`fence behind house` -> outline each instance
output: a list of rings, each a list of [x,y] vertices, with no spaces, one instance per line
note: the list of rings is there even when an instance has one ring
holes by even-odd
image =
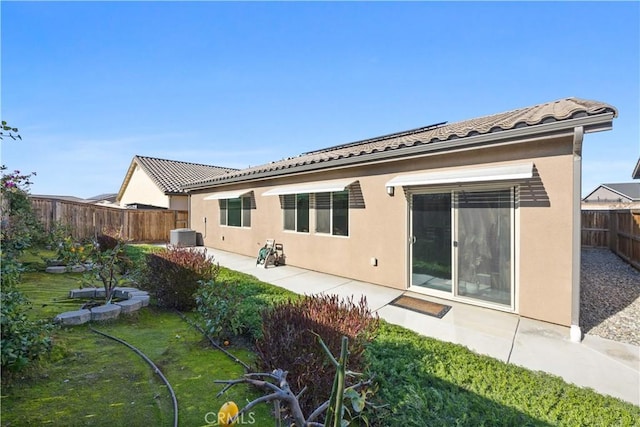
[[[640,269],[640,211],[626,209],[628,210],[582,210],[582,246],[587,247],[607,247],[636,268]]]
[[[70,227],[74,239],[80,240],[93,237],[105,228],[122,229],[124,237],[135,242],[168,242],[171,229],[188,227],[188,211],[160,210],[138,210],[122,209],[57,199],[31,197],[31,203],[38,219],[43,223],[45,230],[50,231],[54,225],[59,224]]]

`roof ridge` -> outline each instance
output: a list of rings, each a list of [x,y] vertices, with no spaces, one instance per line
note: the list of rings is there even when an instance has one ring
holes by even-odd
[[[157,160],[166,162],[186,164],[188,165],[203,166],[213,168],[223,169],[232,171],[236,171],[240,169],[228,167],[213,165],[201,163],[190,162],[188,161],[174,160],[155,157],[149,156],[135,155],[134,158],[141,159]]]

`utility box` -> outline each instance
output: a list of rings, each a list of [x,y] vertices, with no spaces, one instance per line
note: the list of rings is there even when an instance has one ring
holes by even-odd
[[[170,230],[170,244],[175,246],[182,247],[191,247],[196,246],[196,231],[187,228],[178,229]]]

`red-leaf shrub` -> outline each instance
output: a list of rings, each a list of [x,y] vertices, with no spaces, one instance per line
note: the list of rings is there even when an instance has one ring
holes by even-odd
[[[149,291],[151,295],[155,297],[157,304],[162,307],[186,311],[191,310],[196,306],[196,301],[194,296],[200,281],[214,281],[219,271],[219,266],[213,263],[213,257],[207,256],[206,251],[202,251],[195,248],[181,248],[174,246],[168,246],[167,248],[147,255],[146,260],[146,265],[141,284],[143,288]]]
[[[288,301],[262,313],[262,337],[256,342],[259,368],[266,372],[278,368],[288,371],[287,379],[295,394],[308,387],[299,400],[303,411],[308,414],[330,397],[335,373],[335,369],[321,348],[314,333],[319,335],[334,355],[339,355],[342,336],[347,336],[349,340],[349,356],[347,366],[348,370],[360,372],[364,369],[363,353],[366,345],[373,337],[379,325],[378,316],[373,314],[368,307],[364,296],[357,304],[353,302],[353,298],[342,300],[336,295],[306,296],[296,301]]]

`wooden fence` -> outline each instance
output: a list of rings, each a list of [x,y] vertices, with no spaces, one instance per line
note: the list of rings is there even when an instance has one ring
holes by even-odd
[[[124,237],[134,242],[169,242],[170,230],[178,228],[185,228],[188,224],[188,211],[160,210],[143,210],[123,209],[55,199],[31,197],[31,202],[37,217],[43,223],[45,230],[50,231],[54,225],[58,224],[70,227],[74,239],[80,240],[93,237],[105,228],[122,229]]]
[[[640,269],[640,210],[582,210],[582,223],[581,236],[582,246],[587,247],[607,247],[636,268]]]

